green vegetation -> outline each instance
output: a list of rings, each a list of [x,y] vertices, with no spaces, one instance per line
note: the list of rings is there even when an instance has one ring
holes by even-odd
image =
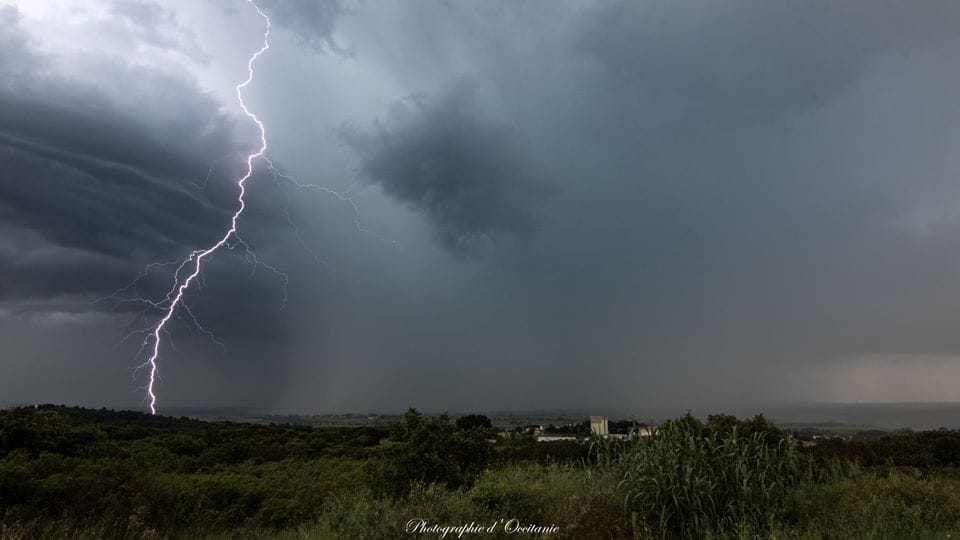
[[[426,417],[413,409],[388,427],[340,428],[203,422],[184,418],[153,417],[135,413],[47,406],[0,411],[0,538],[402,538],[408,520],[422,518],[439,525],[496,524],[498,533],[462,536],[493,538],[526,536],[503,533],[502,520],[560,528],[546,538],[944,538],[960,531],[960,432],[947,430],[866,437],[851,440],[823,439],[806,448],[760,416],[745,421],[719,414],[700,421],[689,415],[663,424],[650,437],[536,444],[531,438],[500,438],[483,415]]]
[[[428,419],[413,409],[406,413],[403,421],[391,425],[389,438],[381,451],[382,459],[378,460],[377,484],[387,494],[397,498],[406,495],[414,483],[433,484],[453,488],[469,485],[486,469],[493,456],[493,449],[486,439],[489,422],[480,421],[476,418],[464,417],[454,425],[446,414]]]
[[[799,481],[798,460],[794,446],[783,438],[769,438],[766,432],[740,428],[735,420],[715,417],[705,426],[688,414],[682,419],[666,423],[655,436],[641,439],[638,443],[625,448],[614,465],[623,471],[621,486],[624,492],[626,508],[634,518],[643,520],[649,532],[658,536],[672,534],[694,538],[745,531],[765,533],[780,522],[785,508],[787,492]]]

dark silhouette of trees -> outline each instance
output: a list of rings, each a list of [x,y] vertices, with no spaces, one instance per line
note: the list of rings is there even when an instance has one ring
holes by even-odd
[[[456,425],[457,429],[465,431],[476,429],[490,430],[492,426],[491,420],[486,415],[478,414],[469,414],[456,419]]]
[[[392,424],[380,471],[385,491],[396,496],[406,495],[413,483],[442,484],[453,488],[471,484],[493,459],[493,445],[486,440],[485,430],[474,427],[464,429],[451,422],[447,414],[431,417],[425,417],[412,407],[406,412],[402,421]]]

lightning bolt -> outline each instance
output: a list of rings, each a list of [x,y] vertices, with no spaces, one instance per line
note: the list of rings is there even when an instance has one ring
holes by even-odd
[[[270,159],[263,157],[277,184],[282,178],[300,190],[311,189],[316,190],[331,196],[347,204],[352,208],[354,215],[353,221],[357,231],[368,235],[379,241],[402,249],[402,245],[399,241],[387,238],[369,229],[365,228],[362,224],[360,207],[354,199],[358,194],[350,194],[350,187],[343,191],[337,191],[321,185],[302,182],[293,177],[280,172]],[[285,209],[287,220],[295,231],[298,239],[302,247],[317,258],[315,254],[307,247],[302,239],[299,227],[293,222],[288,210]]]
[[[323,186],[302,182],[280,171],[266,155],[268,146],[265,126],[254,113],[249,110],[243,98],[243,90],[254,80],[254,64],[270,47],[271,21],[253,0],[247,0],[265,23],[262,46],[247,61],[247,78],[235,86],[236,97],[242,112],[258,127],[260,143],[256,151],[246,157],[246,171],[236,182],[238,189],[238,206],[231,218],[229,226],[218,241],[205,248],[192,251],[187,257],[171,261],[147,264],[133,281],[104,298],[92,302],[115,301],[114,307],[129,303],[140,303],[144,308],[136,320],[145,320],[151,310],[162,314],[155,324],[142,326],[128,333],[118,345],[123,344],[135,336],[143,336],[136,357],[148,356],[146,360],[134,369],[134,377],[147,370],[146,398],[151,414],[156,414],[157,396],[155,389],[159,380],[158,363],[161,354],[162,336],[166,336],[166,344],[172,351],[178,352],[168,326],[174,318],[188,324],[197,332],[208,337],[212,343],[225,350],[225,345],[209,330],[201,325],[197,317],[185,300],[185,296],[193,287],[201,291],[205,285],[203,262],[223,247],[229,250],[243,248],[245,259],[253,265],[252,275],[260,265],[269,270],[282,280],[284,291],[281,311],[286,304],[288,279],[286,274],[260,259],[238,232],[238,221],[245,209],[246,183],[253,175],[255,161],[263,160],[278,186],[282,179],[298,189],[312,189],[333,197],[353,208],[355,229],[381,241],[403,249],[399,242],[388,239],[362,226],[360,209],[354,199],[358,194],[349,187],[344,191],[337,191]],[[172,285],[163,298],[156,300],[139,296],[139,281],[147,279],[152,269],[173,268]],[[300,228],[294,222],[287,207],[284,212],[300,244],[319,263],[320,259],[304,242]],[[213,173],[215,165],[228,157],[224,156],[212,162],[205,178],[192,186],[203,190]]]
[[[246,159],[247,166],[246,173],[236,181],[239,190],[238,199],[238,207],[232,216],[229,226],[219,241],[203,249],[194,250],[189,256],[182,260],[174,273],[174,284],[163,303],[147,302],[156,307],[163,307],[163,316],[153,327],[143,341],[141,351],[149,348],[150,354],[146,361],[138,368],[148,370],[147,398],[151,414],[156,414],[157,397],[155,387],[158,377],[158,362],[161,350],[161,334],[167,335],[166,326],[182,305],[195,323],[196,318],[184,302],[184,297],[194,282],[202,280],[203,261],[225,246],[230,249],[238,246],[243,246],[256,265],[263,265],[282,275],[278,270],[263,263],[250,251],[249,247],[237,234],[238,221],[245,209],[246,182],[253,176],[254,161],[264,156],[268,147],[265,126],[254,113],[249,110],[243,98],[243,90],[254,80],[254,64],[260,56],[270,49],[271,20],[252,0],[247,0],[265,22],[263,45],[249,59],[247,63],[248,77],[235,87],[237,99],[243,112],[257,127],[259,131],[260,144],[256,152],[248,155]],[[201,327],[201,330],[215,340],[212,334]]]

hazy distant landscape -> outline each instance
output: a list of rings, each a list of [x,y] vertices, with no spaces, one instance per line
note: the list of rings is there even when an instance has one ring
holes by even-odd
[[[845,431],[854,431],[868,429],[893,430],[907,428],[919,430],[943,428],[960,429],[960,403],[942,403],[907,402],[903,403],[800,403],[727,408],[727,412],[745,418],[761,413],[779,426],[822,427]],[[399,419],[402,413],[366,412],[334,414],[272,414],[245,407],[170,407],[164,411],[170,416],[184,416],[208,421],[263,422],[287,423],[317,427],[328,426],[384,426]],[[514,427],[519,425],[561,423],[579,421],[592,415],[600,414],[614,418],[655,424],[685,413],[687,409],[681,410],[655,407],[636,410],[621,408],[597,407],[589,409],[568,409],[509,411],[485,410],[479,412],[489,417],[495,427]],[[716,413],[715,410],[690,408],[691,413],[701,416]],[[445,411],[424,411],[429,414],[438,414]],[[16,405],[6,404],[7,409]],[[457,411],[448,411],[455,416]]]

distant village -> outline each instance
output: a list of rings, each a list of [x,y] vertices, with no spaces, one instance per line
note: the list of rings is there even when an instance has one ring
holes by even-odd
[[[596,436],[617,440],[624,440],[630,438],[648,436],[652,433],[651,428],[646,424],[628,420],[611,422],[607,416],[591,416],[589,421],[575,422],[559,425],[552,424],[519,426],[510,430],[503,430],[497,434],[502,438],[527,437],[534,437],[537,442],[578,441],[584,441]]]
[[[598,437],[614,440],[625,440],[649,436],[655,431],[655,426],[633,420],[612,420],[606,416],[578,416],[547,413],[543,416],[529,416],[520,414],[495,412],[490,415],[469,415],[483,418],[491,441],[518,439],[533,440],[540,443],[569,442],[585,443]],[[878,429],[867,426],[846,425],[839,422],[817,422],[812,424],[800,423],[786,423],[779,426],[798,446],[811,447],[826,439],[866,440],[875,439],[892,434],[908,434],[914,431],[907,428]],[[403,418],[400,414],[347,413],[343,414],[308,415],[291,415],[243,416],[242,421],[314,426],[318,427],[373,426],[385,428]],[[218,415],[205,414],[205,420],[239,420],[235,415]]]

